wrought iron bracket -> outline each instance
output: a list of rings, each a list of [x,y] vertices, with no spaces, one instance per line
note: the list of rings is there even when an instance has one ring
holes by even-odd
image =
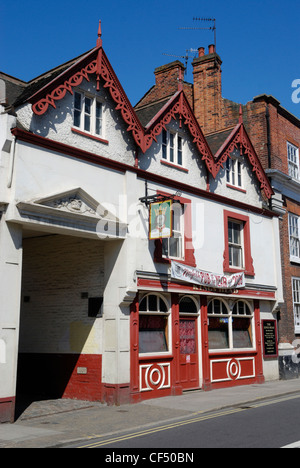
[[[145,204],[148,208],[152,203],[159,202],[161,202],[172,199],[172,201],[175,197],[179,197],[183,194],[182,193],[178,191],[174,194],[168,195],[156,194],[152,195],[148,195],[148,183],[149,182],[145,181],[145,196],[140,198],[139,199],[140,202]]]

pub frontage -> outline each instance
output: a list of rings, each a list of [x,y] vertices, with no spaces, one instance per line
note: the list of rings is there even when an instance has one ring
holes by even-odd
[[[219,388],[265,382],[265,373],[269,374],[268,366],[277,361],[277,334],[272,332],[276,326],[276,320],[261,320],[261,303],[265,315],[271,316],[271,303],[276,299],[274,290],[255,290],[243,287],[217,288],[214,280],[212,286],[208,284],[208,277],[213,276],[206,272],[206,285],[186,283],[175,278],[165,279],[148,279],[142,275],[138,279],[139,294],[131,309],[131,376],[133,400],[155,398],[160,396],[181,394],[185,390],[203,389],[207,391]],[[275,342],[275,353],[273,346]]]
[[[102,47],[102,33],[100,24],[96,46],[88,52],[27,83],[8,76],[0,75],[7,91],[6,104],[0,104],[1,141],[3,158],[0,175],[8,183],[0,185],[0,299],[5,306],[0,311],[0,423],[14,420],[16,398],[22,391],[54,398],[70,398],[119,404],[172,395],[195,389],[210,390],[279,379],[277,351],[277,320],[283,300],[280,254],[279,217],[272,209],[273,190],[252,145],[240,115],[239,122],[221,134],[206,139],[190,105],[189,86],[183,82],[184,65],[177,61],[158,71],[170,73],[174,85],[171,94],[133,109]],[[9,94],[10,86],[16,86],[15,93]]]

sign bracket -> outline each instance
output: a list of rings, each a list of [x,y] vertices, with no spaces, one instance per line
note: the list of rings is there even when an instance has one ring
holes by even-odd
[[[175,197],[179,197],[183,194],[182,193],[178,191],[174,194],[168,195],[157,194],[151,195],[148,194],[149,189],[148,188],[148,183],[149,182],[145,181],[145,196],[138,199],[142,203],[144,203],[148,208],[152,203],[161,202],[172,199],[172,201]]]

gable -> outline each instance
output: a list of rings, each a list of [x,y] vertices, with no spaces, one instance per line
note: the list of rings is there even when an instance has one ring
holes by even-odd
[[[63,99],[67,93],[74,94],[75,89],[82,84],[83,80],[90,81],[91,77],[96,75],[97,89],[100,90],[100,80],[104,88],[108,89],[111,96],[116,105],[115,109],[120,112],[127,127],[127,131],[131,133],[137,146],[138,146],[144,154],[150,147],[167,123],[177,116],[187,125],[194,141],[208,169],[215,178],[216,173],[213,156],[206,142],[198,123],[193,114],[183,90],[177,92],[162,108],[145,128],[141,123],[135,111],[131,105],[107,57],[102,47],[102,41],[98,38],[97,45],[94,49],[74,63],[70,67],[40,89],[26,100],[32,104],[32,109],[35,115],[40,116],[46,113],[49,107],[56,108],[57,101]]]
[[[265,196],[270,199],[274,193],[269,180],[255,151],[243,123],[241,121],[230,133],[226,131],[222,133],[223,142],[214,155],[216,167],[216,172],[219,173],[220,169],[224,169],[226,162],[231,156],[234,151],[237,150],[244,154],[244,157],[246,157],[259,185],[260,190],[264,192]],[[208,138],[210,138],[212,146],[216,144],[216,141],[220,136],[215,135],[215,141],[212,135]],[[219,138],[219,144],[222,141]]]
[[[101,30],[99,28],[97,46],[86,54],[27,99],[32,105],[32,111],[38,116],[45,114],[49,107],[56,108],[56,103],[65,97],[67,93],[74,94],[74,90],[82,84],[83,80],[89,81],[96,76],[97,92],[100,88],[100,81],[103,88],[107,88],[115,104],[115,109],[121,113],[122,118],[126,125],[126,130],[132,135],[136,145],[144,153],[148,150],[172,119],[179,119],[180,125],[186,125],[201,158],[205,163],[208,170],[215,178],[235,147],[242,146],[265,195],[270,198],[273,192],[269,182],[251,143],[243,124],[240,122],[226,139],[224,143],[214,156],[196,118],[183,91],[182,83],[178,83],[178,90],[171,99],[163,103],[161,108],[155,107],[149,114],[150,118],[156,112],[151,121],[144,127],[141,123],[136,112],[131,105],[105,53],[102,47]]]

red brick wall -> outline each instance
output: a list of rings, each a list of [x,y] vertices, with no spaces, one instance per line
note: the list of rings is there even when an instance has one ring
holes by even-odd
[[[294,326],[293,299],[292,288],[292,277],[296,277],[300,278],[300,265],[290,262],[289,232],[288,223],[288,212],[293,213],[300,216],[300,205],[290,200],[286,199],[286,207],[287,213],[281,222],[281,243],[282,265],[284,296],[285,303],[281,310],[281,318],[279,325],[280,342],[291,342],[295,339]]]
[[[184,78],[184,72],[185,68],[180,61],[176,61],[169,64],[156,68],[154,73],[156,82],[155,85],[149,91],[137,104],[134,108],[139,109],[153,103],[164,99],[169,98],[173,95],[178,91],[179,79],[181,75],[182,81]],[[190,105],[193,109],[193,87],[191,84],[183,82],[183,88]]]

